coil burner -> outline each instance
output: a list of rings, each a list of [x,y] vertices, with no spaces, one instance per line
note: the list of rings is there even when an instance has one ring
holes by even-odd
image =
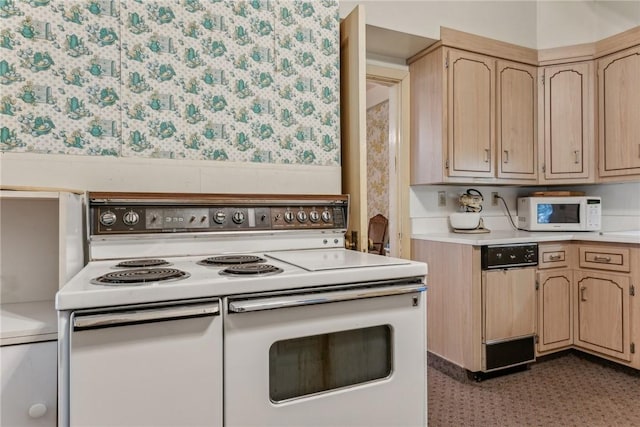
[[[117,268],[133,268],[154,267],[167,266],[171,264],[167,261],[162,259],[138,259],[125,261],[120,262],[113,267]]]
[[[263,264],[253,263],[255,264],[236,265],[230,266],[219,272],[221,275],[240,276],[260,276],[277,274],[283,272],[281,268],[268,264]]]
[[[248,264],[263,263],[267,261],[265,259],[258,256],[250,255],[224,255],[220,256],[215,256],[207,258],[196,263],[198,264],[208,266],[216,266],[239,265]]]
[[[156,282],[163,282],[180,280],[188,278],[191,274],[177,269],[163,268],[141,268],[135,269],[112,272],[103,275],[91,280],[92,284],[115,286],[130,286],[141,285]]]

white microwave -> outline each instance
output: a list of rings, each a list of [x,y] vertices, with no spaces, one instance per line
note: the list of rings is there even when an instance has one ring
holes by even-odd
[[[546,197],[522,197],[517,199],[518,228],[530,231],[598,231],[601,227],[601,198],[588,196]]]

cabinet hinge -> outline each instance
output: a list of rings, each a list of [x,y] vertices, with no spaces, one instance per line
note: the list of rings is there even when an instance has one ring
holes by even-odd
[[[539,342],[539,335],[536,334],[535,337],[535,344],[538,344]]]
[[[542,73],[541,78],[541,83],[544,87],[545,83],[545,75],[546,74]]]
[[[445,162],[445,169],[448,169],[449,167],[449,159],[446,159]]]
[[[445,59],[445,68],[448,69],[449,67],[449,60],[448,55]]]
[[[546,172],[546,165],[543,164],[541,168],[543,173]]]
[[[629,293],[630,291],[630,296],[635,296],[635,287],[636,286],[632,285],[630,287]]]
[[[539,282],[537,279],[535,282],[535,290],[539,290]]]
[[[635,354],[635,343],[631,343],[630,346],[630,352],[631,354]]]

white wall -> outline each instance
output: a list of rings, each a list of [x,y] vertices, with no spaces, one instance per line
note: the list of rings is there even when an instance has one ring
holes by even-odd
[[[598,30],[596,35],[596,39],[602,39],[634,27],[640,25],[640,1],[636,0],[628,0],[626,1],[598,1],[595,5],[596,14],[598,17]]]
[[[597,39],[597,17],[593,2],[579,1],[544,1],[538,3],[537,12],[537,39],[536,48],[541,49],[592,42]]]
[[[366,100],[366,108],[368,109],[376,105],[389,99],[389,87],[381,85],[375,85],[375,87],[369,88],[367,89]]]
[[[339,6],[340,17],[344,17],[358,4],[363,4],[365,8],[366,24],[434,39],[440,39],[440,26],[443,26],[492,38],[507,41],[529,47],[536,47],[536,3],[532,1],[386,1],[340,1]]]
[[[0,153],[0,186],[21,186],[52,187],[86,191],[123,191],[233,193],[310,194],[341,194],[340,167],[251,163],[214,162],[208,161],[155,159],[89,156],[78,156],[28,153]]]
[[[432,1],[381,1],[341,1],[339,7],[340,16],[344,17],[358,4],[365,5],[366,24],[434,39],[440,39],[440,26],[446,27],[528,47],[541,49],[592,42],[640,25],[640,0],[620,1],[574,1]]]
[[[539,1],[537,9],[537,49],[543,49],[569,45],[587,43],[602,39],[640,25],[640,1]]]

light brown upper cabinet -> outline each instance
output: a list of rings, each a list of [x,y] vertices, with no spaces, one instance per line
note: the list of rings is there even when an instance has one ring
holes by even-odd
[[[640,175],[640,45],[598,59],[598,107],[599,129],[598,171],[600,178],[616,177],[616,179]]]
[[[470,183],[532,185],[556,185],[635,180],[640,176],[640,26],[593,43],[539,50],[532,49],[441,27],[441,40],[408,60],[411,85],[411,184]]]
[[[536,69],[522,64],[497,60],[493,57],[445,47],[439,47],[412,61],[409,68],[412,88],[411,109],[411,184],[480,182],[531,183],[536,182]]]
[[[489,177],[493,176],[494,167],[493,146],[495,131],[494,125],[495,109],[494,79],[495,69],[495,61],[488,57],[452,49],[448,49],[446,66],[448,79],[448,126],[449,176],[460,176]]]
[[[544,133],[541,156],[542,160],[540,182],[567,183],[582,183],[593,182],[594,121],[593,94],[593,61],[549,66],[543,68],[544,103]]]
[[[496,139],[497,153],[497,177],[502,178],[537,180],[537,113],[536,109],[537,81],[537,67],[513,62],[498,60],[496,68],[497,107],[496,111],[497,129]]]

